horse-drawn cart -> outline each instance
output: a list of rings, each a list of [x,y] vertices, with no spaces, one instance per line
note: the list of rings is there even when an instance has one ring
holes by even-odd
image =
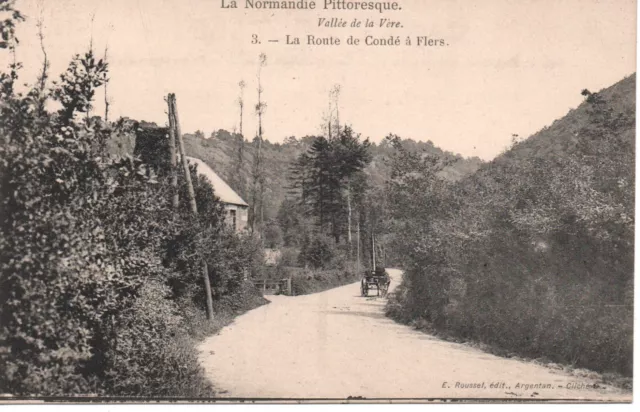
[[[376,268],[376,271],[369,271],[365,272],[361,280],[361,296],[368,296],[369,290],[375,288],[377,292],[377,296],[386,297],[388,290],[390,282],[390,278],[385,269],[383,268]]]

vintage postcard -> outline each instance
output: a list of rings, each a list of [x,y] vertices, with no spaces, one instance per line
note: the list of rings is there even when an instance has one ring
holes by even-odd
[[[78,402],[433,403],[446,402],[631,403],[633,389],[636,61],[636,1],[623,0],[0,0],[0,402]]]

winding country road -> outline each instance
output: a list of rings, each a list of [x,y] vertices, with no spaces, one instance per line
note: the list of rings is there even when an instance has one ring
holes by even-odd
[[[359,284],[355,283],[320,293],[296,297],[270,296],[271,303],[244,314],[218,334],[207,339],[200,346],[200,359],[208,377],[214,384],[220,397],[245,398],[303,398],[307,399],[359,397],[416,399],[421,398],[480,398],[569,399],[631,401],[631,393],[607,386],[593,388],[594,381],[528,362],[498,357],[466,345],[447,342],[396,323],[384,316],[385,299],[374,297],[364,298],[359,295]],[[401,271],[389,270],[392,280],[390,291],[401,281]]]

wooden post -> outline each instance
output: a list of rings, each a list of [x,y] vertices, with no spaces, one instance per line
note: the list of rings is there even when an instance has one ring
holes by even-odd
[[[193,214],[197,216],[197,208],[194,191],[185,151],[184,147],[183,138],[182,138],[176,102],[175,98],[175,94],[169,94],[170,98],[172,107],[172,113],[174,122],[175,130],[175,134],[178,140],[180,153],[181,158],[187,184],[190,204],[191,210]]]
[[[194,190],[189,169],[180,128],[180,126],[176,103],[175,94],[169,94],[170,117],[173,117],[173,121],[175,129],[175,135],[178,139],[180,154],[187,184],[190,204],[192,214],[197,217],[198,213]],[[213,311],[212,292],[209,277],[208,266],[204,258],[202,261],[202,272],[205,288],[207,308],[207,316],[209,320],[213,320],[214,315]]]
[[[173,114],[173,108],[171,96],[170,94],[167,98],[169,118],[169,149],[171,170],[170,172],[171,176],[172,196],[172,207],[177,210],[179,205],[179,196],[177,182],[177,164],[176,147],[175,118]]]

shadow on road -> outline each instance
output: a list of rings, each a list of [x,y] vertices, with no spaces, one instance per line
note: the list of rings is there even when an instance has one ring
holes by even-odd
[[[356,304],[363,306],[367,306],[380,307],[384,305],[379,304],[384,302],[377,303],[359,302]]]
[[[386,318],[384,314],[380,313],[371,312],[353,311],[323,311],[322,313],[330,314],[343,315],[348,315],[366,317],[377,319],[382,319]]]

